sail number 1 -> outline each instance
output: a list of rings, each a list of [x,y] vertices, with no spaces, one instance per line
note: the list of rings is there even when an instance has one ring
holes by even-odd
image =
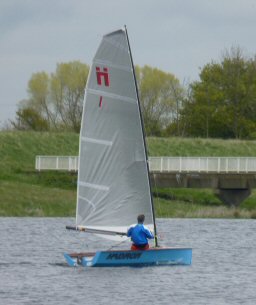
[[[110,86],[110,80],[108,70],[108,68],[104,67],[102,71],[100,67],[96,67],[96,74],[97,80],[97,84],[101,86],[103,83],[104,80],[104,85],[108,87]]]
[[[97,66],[96,68],[96,72],[97,84],[101,86],[102,86],[104,82],[104,85],[107,87],[111,86],[110,85],[110,80],[108,70],[108,68],[104,67],[102,70],[101,68]],[[102,100],[103,100],[102,96],[100,96],[99,105],[100,109],[102,106]]]

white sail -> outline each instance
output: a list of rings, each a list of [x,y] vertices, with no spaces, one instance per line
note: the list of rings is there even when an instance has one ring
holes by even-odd
[[[152,205],[150,191],[149,179],[142,127],[131,58],[129,51],[128,39],[125,30],[119,30],[103,37],[92,64],[86,87],[80,138],[78,184],[76,225],[116,231],[126,232],[128,226],[135,223],[138,214],[145,214],[145,223],[153,229]]]

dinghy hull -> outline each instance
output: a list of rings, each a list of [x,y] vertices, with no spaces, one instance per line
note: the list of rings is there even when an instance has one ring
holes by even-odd
[[[68,264],[71,266],[81,265],[87,267],[107,267],[130,266],[139,266],[162,265],[190,265],[192,260],[192,248],[154,248],[144,251],[132,251],[128,250],[112,251],[97,251],[92,257],[90,252],[90,256],[85,253],[74,253],[69,255],[65,254],[64,256]]]

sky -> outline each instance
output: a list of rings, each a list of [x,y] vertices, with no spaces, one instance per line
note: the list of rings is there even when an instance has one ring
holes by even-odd
[[[247,56],[254,56],[256,52],[255,34],[256,26],[256,0],[251,0],[106,0],[0,0],[0,128],[10,119],[14,119],[17,105],[20,100],[28,98],[27,89],[27,84],[33,73],[44,71],[51,73],[55,71],[57,63],[79,60],[90,65],[94,55],[103,35],[127,25],[134,63],[141,66],[149,65],[173,74],[183,83],[187,83],[198,80],[200,71],[203,66],[213,60],[218,61],[225,50],[235,46],[241,47]]]

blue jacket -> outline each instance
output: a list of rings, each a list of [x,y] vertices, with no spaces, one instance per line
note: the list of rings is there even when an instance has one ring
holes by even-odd
[[[137,225],[128,229],[127,234],[128,237],[131,237],[132,242],[136,245],[144,245],[148,244],[148,239],[153,239],[154,237],[154,235],[142,224],[137,224]]]

